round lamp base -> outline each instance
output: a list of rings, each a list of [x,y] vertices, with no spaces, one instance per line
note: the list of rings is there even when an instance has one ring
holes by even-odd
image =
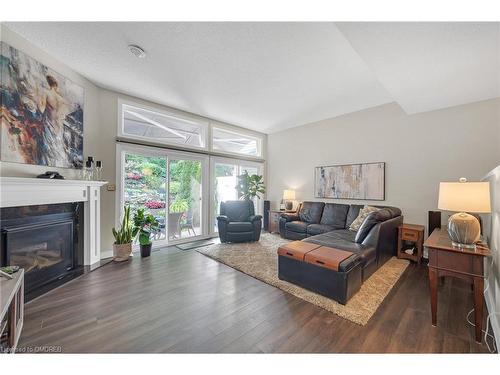
[[[448,234],[454,246],[466,248],[474,248],[476,243],[480,240],[480,224],[476,217],[466,213],[456,213],[449,218],[448,223]]]

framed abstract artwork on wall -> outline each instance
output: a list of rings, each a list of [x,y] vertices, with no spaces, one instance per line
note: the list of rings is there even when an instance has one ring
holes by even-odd
[[[314,186],[316,198],[349,199],[374,200],[385,200],[385,162],[371,163],[325,166],[315,167],[315,182]]]
[[[0,92],[1,96],[0,109],[0,124],[1,128],[0,137],[0,157],[2,161],[49,166],[50,167],[81,168],[83,163],[83,127],[84,105],[84,89],[78,85],[29,56],[1,41],[0,46]]]

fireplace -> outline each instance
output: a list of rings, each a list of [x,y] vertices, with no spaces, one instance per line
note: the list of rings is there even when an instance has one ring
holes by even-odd
[[[0,265],[16,265],[25,269],[25,295],[27,301],[53,288],[58,286],[83,273],[83,211],[81,203],[66,203],[62,204],[55,204],[2,208],[0,219],[1,238]]]

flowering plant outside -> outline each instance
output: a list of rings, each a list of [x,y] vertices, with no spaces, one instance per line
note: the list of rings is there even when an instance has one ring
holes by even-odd
[[[166,207],[166,206],[165,202],[159,201],[146,201],[144,205],[149,209],[161,209]]]
[[[138,181],[139,180],[143,177],[142,175],[132,172],[130,172],[126,174],[126,178],[129,179]]]

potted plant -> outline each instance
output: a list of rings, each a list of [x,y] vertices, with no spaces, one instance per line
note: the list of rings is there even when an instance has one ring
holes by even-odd
[[[263,182],[263,176],[255,174],[251,175],[248,174],[248,171],[246,171],[238,177],[238,184],[236,187],[240,199],[245,200],[251,200],[256,197],[260,199],[259,194],[265,193],[265,186]]]
[[[159,223],[157,219],[151,214],[146,214],[144,209],[138,209],[133,218],[134,224],[134,230],[138,235],[138,241],[139,239],[141,257],[149,257],[151,253],[152,243],[151,238],[151,234],[158,231]]]
[[[114,261],[120,262],[128,260],[132,251],[132,243],[137,233],[133,227],[130,218],[130,206],[124,206],[124,213],[121,225],[119,229],[113,228],[112,230],[115,240],[113,245],[114,255]]]

